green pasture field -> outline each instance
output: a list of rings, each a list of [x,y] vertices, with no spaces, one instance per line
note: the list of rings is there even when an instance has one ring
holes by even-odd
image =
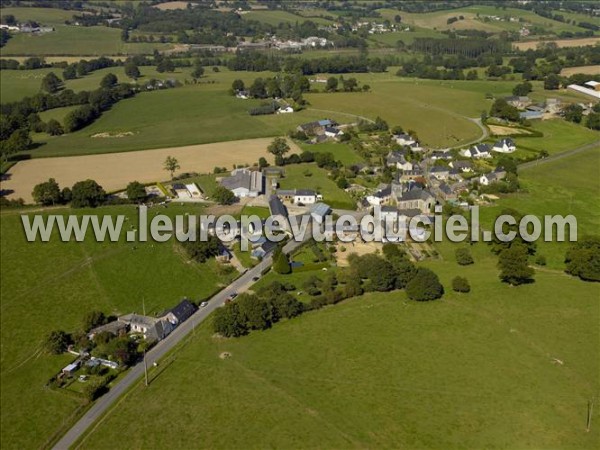
[[[347,209],[356,209],[355,203],[349,195],[343,190],[337,187],[334,181],[328,178],[326,169],[318,168],[314,162],[309,164],[297,164],[285,166],[285,177],[279,180],[281,189],[312,189],[323,195],[323,202],[329,204],[332,208]],[[305,175],[310,173],[310,177]]]
[[[43,337],[53,330],[76,331],[80,326],[83,315],[90,310],[98,309],[107,314],[141,313],[144,302],[147,314],[153,315],[175,305],[185,296],[195,300],[208,297],[221,283],[227,284],[231,277],[219,275],[215,261],[204,264],[191,263],[176,243],[125,243],[124,238],[118,243],[97,243],[90,238],[82,243],[64,243],[53,240],[48,243],[28,243],[25,239],[19,214],[15,211],[5,211],[0,216],[0,224],[2,236],[0,281],[2,286],[1,301],[2,346],[1,369],[2,406],[1,419],[2,430],[1,442],[2,448],[42,448],[52,436],[69,425],[73,415],[83,404],[82,398],[60,391],[49,390],[45,386],[49,379],[73,359],[73,355],[59,356],[48,356],[41,349]],[[137,214],[133,206],[104,207],[98,210],[76,210],[62,209],[52,210],[53,214],[123,214],[130,219],[124,224],[124,230],[129,230],[129,224],[137,223]],[[184,208],[172,205],[167,208],[149,209],[149,218],[158,213],[170,215],[187,211],[200,213],[202,209],[191,205]]]
[[[243,14],[242,18],[249,20],[254,20],[274,26],[278,26],[281,22],[290,24],[301,23],[308,20],[318,24],[322,24],[326,25],[332,22],[328,20],[320,17],[313,17],[307,18],[285,11],[255,10]]]
[[[360,93],[311,94],[306,96],[311,104],[310,109],[343,111],[372,119],[377,116],[382,117],[391,126],[400,125],[406,129],[411,129],[416,131],[422,143],[427,146],[457,146],[476,139],[481,136],[481,132],[475,123],[471,122],[468,117],[476,118],[491,105],[491,101],[485,100],[484,92],[479,91],[481,85],[478,81],[470,85],[465,82],[446,82],[401,78],[388,74],[353,74],[361,84],[369,84],[372,92]],[[489,83],[489,90],[502,90],[508,88],[508,84],[501,83],[497,85]]]
[[[346,166],[350,166],[354,164],[365,163],[364,159],[359,156],[349,145],[341,143],[323,143],[319,144],[300,144],[300,147],[304,150],[314,153],[332,153],[335,159],[342,162]]]
[[[507,15],[512,17],[523,18],[526,22],[546,28],[549,32],[557,34],[563,31],[582,31],[582,28],[543,17],[526,10],[511,8],[498,8],[487,5],[477,5],[473,6],[426,13],[411,13],[389,9],[379,10],[383,17],[392,20],[397,13],[402,17],[402,23],[419,26],[420,27],[440,30],[451,29],[476,29],[493,33],[504,31],[518,31],[523,24],[518,22],[498,21],[483,22],[483,15],[503,17]],[[460,20],[449,25],[447,23],[447,19],[460,16],[464,16],[464,20]],[[478,20],[477,15],[478,13],[482,18]]]
[[[597,176],[600,172],[600,145],[595,149],[591,149],[581,153],[567,156],[558,160],[520,170],[518,176],[524,192],[505,196],[496,202],[496,206],[480,210],[482,227],[492,229],[493,220],[505,208],[514,208],[522,214],[534,214],[543,222],[543,215],[574,215],[577,220],[578,236],[597,235],[600,225],[600,180]],[[569,242],[544,242],[540,239],[537,243],[538,253],[547,258],[547,268],[564,270],[564,256],[569,246]]]
[[[261,101],[249,100],[241,100],[229,95],[225,91],[205,90],[190,86],[175,89],[143,93],[133,98],[121,102],[105,113],[93,124],[77,132],[54,139],[48,137],[45,145],[31,152],[33,157],[59,156],[127,151],[226,141],[258,137],[282,135],[302,123],[322,119],[323,113],[307,110],[292,114],[260,116],[250,116],[247,112],[249,108],[259,105]],[[91,138],[94,134],[104,132],[128,132],[136,133],[132,136],[113,140],[108,143],[104,140]],[[330,114],[332,118],[341,121],[342,115]]]
[[[0,13],[2,16],[13,15],[20,22],[34,21],[46,26],[64,25],[67,20],[72,20],[74,14],[80,14],[79,12],[66,10],[55,8],[18,7],[17,7],[4,7],[0,9]]]
[[[600,133],[579,125],[560,119],[554,119],[552,120],[542,120],[532,121],[532,129],[542,132],[544,137],[518,137],[514,139],[518,148],[529,149],[536,151],[546,150],[550,154],[557,153],[568,150],[577,148],[597,141],[600,148]]]
[[[47,122],[52,119],[59,121],[62,125],[67,114],[78,108],[78,106],[68,106],[66,107],[56,108],[39,113],[40,118],[43,122]]]
[[[369,294],[274,325],[273,329],[236,339],[214,339],[210,323],[203,323],[190,340],[151,372],[151,385],[146,389],[140,381],[118,405],[80,443],[86,448],[103,448],[108,439],[117,448],[161,446],[220,448],[383,448],[595,448],[600,429],[585,433],[586,403],[598,393],[599,287],[553,272],[537,272],[535,283],[515,288],[499,283],[495,258],[484,244],[473,247],[475,265],[464,268],[454,263],[454,245],[440,247],[444,260],[426,263],[438,273],[447,291],[443,299],[429,303],[410,302],[402,291],[385,294]],[[472,293],[459,295],[450,290],[450,280],[459,273],[471,281]],[[231,358],[220,359],[221,352],[230,352]]]
[[[257,77],[272,76],[270,72],[233,72],[223,69],[217,73],[208,70],[198,85],[185,84],[186,80],[191,81],[189,68],[178,69],[173,73],[159,73],[152,67],[142,67],[143,80],[151,78],[163,79],[174,78],[185,85],[179,88],[140,94],[135,98],[120,102],[93,124],[77,132],[57,138],[42,135],[35,138],[42,146],[30,153],[34,157],[113,152],[166,147],[248,138],[281,135],[302,123],[328,117],[343,123],[356,122],[360,116],[371,120],[380,115],[392,126],[399,125],[416,131],[423,144],[434,147],[460,146],[481,136],[481,131],[469,118],[478,118],[482,111],[489,111],[492,101],[485,98],[487,94],[498,97],[509,95],[517,81],[448,81],[401,78],[394,75],[396,68],[390,68],[389,72],[374,74],[347,74],[357,78],[361,85],[370,84],[371,92],[324,94],[322,85],[313,84],[314,93],[304,95],[309,103],[306,109],[289,115],[248,116],[247,110],[259,104],[260,100],[241,100],[227,94],[233,79],[242,78],[247,85]],[[43,69],[34,71],[1,71],[2,91],[12,100],[37,93],[43,76],[54,69]],[[126,80],[122,66],[97,71],[79,79],[66,81],[66,87],[75,91],[95,89],[106,74],[112,72],[122,80]],[[95,133],[132,131],[135,135],[109,141],[90,138]],[[533,94],[537,100],[563,95],[553,91],[542,91],[536,81]]]
[[[46,26],[54,27],[55,31],[36,36],[28,33],[14,33],[8,43],[1,50],[2,56],[23,55],[37,56],[54,55],[81,55],[96,56],[123,53],[129,54],[150,53],[155,49],[162,50],[172,47],[168,44],[157,43],[125,43],[121,41],[121,29],[102,26],[87,27],[71,25],[65,25],[65,21],[72,20],[73,15],[79,12],[52,8],[8,7],[1,9],[1,15],[13,14],[20,23],[32,20]]]
[[[414,31],[398,31],[380,34],[376,34],[370,35],[370,40],[378,42],[391,47],[396,47],[396,43],[400,40],[404,42],[405,45],[409,45],[417,38],[441,38],[446,36],[434,30],[424,28],[422,29],[418,29]]]

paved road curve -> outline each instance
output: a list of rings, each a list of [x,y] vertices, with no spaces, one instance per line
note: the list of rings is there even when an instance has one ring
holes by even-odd
[[[261,277],[261,272],[272,265],[272,259],[270,255],[257,265],[235,280],[223,290],[211,298],[206,307],[200,308],[197,312],[149,351],[146,356],[146,362],[149,367],[164,356],[188,335],[199,324],[203,321],[216,309],[224,305],[225,301],[230,294],[246,290],[254,283],[253,277]],[[101,417],[116,400],[144,375],[144,365],[142,361],[131,368],[123,378],[104,395],[97,400],[94,404],[60,440],[53,448],[57,450],[67,450]],[[302,242],[291,241],[283,248],[287,254],[300,246]]]

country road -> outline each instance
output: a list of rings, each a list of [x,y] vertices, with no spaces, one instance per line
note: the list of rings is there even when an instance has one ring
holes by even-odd
[[[589,150],[596,148],[600,150],[600,139],[598,141],[570,150],[552,155],[542,159],[538,159],[531,161],[523,163],[518,166],[520,170],[531,168],[567,157]]]
[[[146,365],[151,366],[157,362],[178,344],[215,310],[224,305],[227,298],[231,293],[244,291],[254,284],[253,278],[261,276],[261,272],[272,265],[272,258],[270,254],[258,264],[235,280],[224,289],[211,298],[206,307],[201,308],[186,321],[178,327],[169,335],[150,350],[146,355]],[[128,373],[113,387],[104,395],[97,400],[94,404],[56,444],[53,448],[57,450],[66,450],[72,447],[77,441],[132,385],[140,380],[144,374],[144,364],[142,360],[129,369]],[[284,252],[289,253],[299,247],[304,242],[297,242],[292,240],[284,246]],[[306,237],[311,236],[311,232],[307,232]]]

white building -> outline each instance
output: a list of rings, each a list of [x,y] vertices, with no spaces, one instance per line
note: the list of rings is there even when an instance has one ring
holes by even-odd
[[[514,141],[512,139],[508,138],[504,138],[496,142],[492,148],[493,151],[501,153],[511,153],[515,151],[516,151],[516,145]]]
[[[315,191],[299,189],[295,191],[293,200],[294,204],[305,204],[303,205],[316,204],[318,197]]]

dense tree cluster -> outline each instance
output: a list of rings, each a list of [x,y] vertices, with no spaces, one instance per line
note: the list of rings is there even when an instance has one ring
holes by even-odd
[[[528,266],[528,251],[526,247],[519,244],[515,244],[501,251],[499,255],[498,267],[500,268],[500,279],[504,282],[514,286],[532,282],[534,274],[534,269]]]
[[[238,337],[246,334],[252,330],[263,330],[269,328],[278,321],[295,317],[304,311],[304,305],[295,299],[281,283],[275,282],[255,294],[242,294],[233,301],[216,310],[214,314],[213,325],[215,332],[227,337]]]
[[[230,70],[243,71],[272,71],[276,72],[283,71],[287,73],[300,73],[304,75],[310,75],[318,73],[351,73],[384,72],[388,66],[397,62],[397,58],[387,56],[383,58],[376,57],[370,58],[363,56],[340,56],[313,58],[309,59],[294,57],[284,57],[255,52],[237,52],[235,56],[227,61],[227,65]]]
[[[588,281],[600,281],[600,238],[591,236],[582,238],[567,251],[565,258],[566,268],[566,272],[572,275],[577,276],[583,280]]]
[[[440,298],[443,294],[444,290],[436,274],[426,268],[418,268],[411,262],[403,251],[395,244],[385,244],[383,250],[384,258],[374,254],[360,256],[352,255],[349,258],[350,265],[360,279],[364,280],[364,290],[387,291],[397,289],[405,289],[409,298],[418,301],[426,301]]]
[[[196,241],[187,240],[181,243],[181,244],[190,258],[197,262],[202,263],[213,257],[217,256],[220,252],[221,246],[220,240],[214,235],[210,235],[206,240],[194,240]]]
[[[504,54],[511,50],[510,43],[501,40],[495,39],[469,38],[471,39],[439,38],[416,38],[410,46],[412,50],[416,52],[437,55],[441,54],[460,55],[472,58],[475,58],[482,54],[488,53],[493,54]]]

